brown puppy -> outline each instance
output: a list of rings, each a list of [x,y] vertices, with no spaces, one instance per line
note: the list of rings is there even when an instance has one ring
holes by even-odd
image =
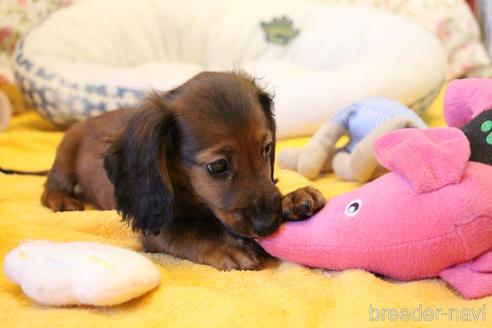
[[[67,132],[58,150],[56,159],[45,186],[42,203],[56,211],[83,209],[82,201],[89,201],[101,209],[117,209],[136,231],[141,231],[141,238],[145,251],[162,252],[222,269],[256,269],[261,267],[263,252],[253,239],[276,232],[282,219],[302,219],[311,215],[324,205],[324,199],[319,192],[310,187],[302,188],[282,198],[273,178],[275,151],[275,125],[271,96],[256,85],[253,79],[243,74],[233,73],[203,72],[179,87],[165,93],[154,93],[145,99],[138,110],[121,110],[107,113],[72,126]]]

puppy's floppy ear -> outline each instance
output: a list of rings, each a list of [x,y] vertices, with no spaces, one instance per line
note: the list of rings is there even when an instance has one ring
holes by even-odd
[[[274,174],[275,153],[276,139],[276,126],[275,122],[273,100],[273,96],[268,93],[262,89],[258,88],[258,101],[262,107],[264,113],[267,121],[268,127],[272,134],[273,146],[272,150],[270,154],[271,174],[271,178],[275,183]]]
[[[173,189],[168,171],[169,161],[173,154],[175,146],[177,128],[174,115],[170,112],[162,94],[154,93],[146,98],[135,113],[129,120],[128,124],[120,136],[113,142],[104,158],[104,166],[108,176],[113,184],[117,210],[127,222],[131,223],[132,230],[147,233],[158,234],[161,226],[172,219],[173,195]]]

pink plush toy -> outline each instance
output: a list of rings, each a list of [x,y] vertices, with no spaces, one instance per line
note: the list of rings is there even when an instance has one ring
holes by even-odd
[[[310,266],[336,270],[359,268],[378,273],[400,280],[409,280],[438,277],[443,279],[467,298],[478,298],[492,294],[492,166],[470,160],[470,141],[462,130],[455,127],[426,129],[403,129],[388,134],[379,139],[374,146],[377,158],[391,172],[358,189],[331,199],[323,209],[309,220],[284,224],[278,233],[262,241],[263,248],[272,255],[294,262]],[[461,127],[492,107],[492,80],[471,79],[452,82],[449,86],[445,100],[445,114],[447,122],[453,126]],[[482,129],[477,135],[481,133],[484,141],[490,133]]]

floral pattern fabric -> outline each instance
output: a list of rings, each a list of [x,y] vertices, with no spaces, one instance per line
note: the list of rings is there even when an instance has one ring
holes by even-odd
[[[14,49],[19,38],[27,32],[33,26],[37,24],[54,11],[60,8],[71,4],[74,0],[0,0],[0,76],[12,82],[13,78],[9,63],[10,61],[10,56]]]
[[[77,0],[0,0],[0,92],[7,94],[15,114],[26,109],[26,105],[20,90],[15,86],[13,72],[11,62],[11,55],[18,41],[26,32],[45,18],[54,11],[60,8],[67,6]]]
[[[318,0],[326,3],[345,4],[361,4],[392,12],[396,14],[404,15],[416,23],[435,34],[440,40],[448,57],[448,70],[447,77],[450,79],[465,75],[473,69],[490,65],[490,60],[481,39],[481,33],[477,22],[471,10],[464,0]]]

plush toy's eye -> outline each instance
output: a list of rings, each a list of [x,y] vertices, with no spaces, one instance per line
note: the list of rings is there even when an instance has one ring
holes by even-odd
[[[352,217],[356,216],[360,210],[362,206],[362,202],[360,199],[356,199],[349,202],[345,209],[345,210],[344,214],[347,216]]]

